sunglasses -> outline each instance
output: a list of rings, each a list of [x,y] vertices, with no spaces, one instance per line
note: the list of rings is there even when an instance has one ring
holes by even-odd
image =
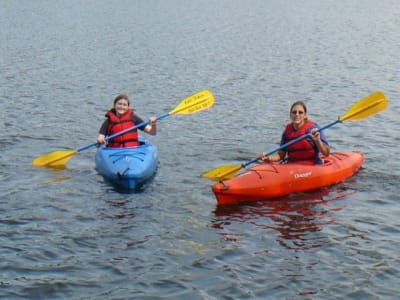
[[[291,114],[296,115],[297,114],[301,115],[304,114],[304,111],[291,111]]]

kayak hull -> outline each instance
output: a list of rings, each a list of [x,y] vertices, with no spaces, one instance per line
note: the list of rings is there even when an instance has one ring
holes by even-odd
[[[260,163],[255,165],[240,173],[231,179],[220,182],[212,186],[212,190],[216,197],[218,205],[230,205],[245,202],[267,200],[277,198],[291,194],[311,191],[320,188],[336,184],[355,174],[360,168],[364,160],[364,156],[359,152],[354,151],[352,152],[338,152],[332,153],[324,159],[324,165],[316,165],[303,162],[290,163],[286,164],[270,163]]]
[[[144,139],[140,139],[140,144],[138,147],[128,148],[110,148],[102,146],[97,151],[95,157],[96,170],[108,181],[116,185],[125,189],[134,190],[139,189],[155,175],[158,164],[158,152],[156,146],[148,140]]]

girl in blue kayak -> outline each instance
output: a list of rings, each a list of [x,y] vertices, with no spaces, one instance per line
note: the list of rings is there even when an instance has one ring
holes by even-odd
[[[281,146],[295,139],[308,134],[310,136],[281,150],[269,156],[265,156],[264,154],[260,154],[259,158],[264,161],[270,161],[274,162],[283,161],[291,162],[298,161],[308,161],[315,164],[323,164],[323,160],[321,159],[320,154],[328,156],[330,152],[329,142],[323,132],[318,131],[320,127],[315,123],[309,120],[308,119],[306,105],[301,101],[296,101],[291,105],[290,113],[291,123],[288,123],[282,135],[280,144]]]
[[[134,110],[129,107],[130,103],[127,94],[118,94],[113,101],[113,108],[108,111],[105,115],[107,119],[103,123],[99,131],[99,135],[97,139],[98,144],[103,144],[106,142],[105,137],[112,135],[135,126],[144,122],[142,118],[136,114]],[[135,147],[139,145],[139,135],[137,129],[136,129],[115,137],[107,142],[107,146],[115,148],[124,147]],[[157,119],[152,116],[149,120],[149,124],[140,126],[139,129],[151,135],[156,135],[156,127]]]

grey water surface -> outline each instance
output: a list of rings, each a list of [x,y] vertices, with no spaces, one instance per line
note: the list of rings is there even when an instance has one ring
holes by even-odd
[[[15,299],[398,299],[400,277],[399,164],[399,88],[400,2],[392,0],[306,1],[275,0],[167,1],[75,1],[48,1],[0,0],[0,298]],[[208,181],[199,174],[220,165],[250,161],[262,151],[270,151],[277,147],[292,102],[302,98],[308,105],[310,118],[322,126],[334,121],[353,104],[377,90],[383,91],[389,102],[389,109],[367,119],[339,124],[326,131],[333,151],[361,151],[366,157],[362,170],[355,176],[333,187],[277,200],[219,209]],[[145,118],[170,111],[184,98],[204,89],[211,89],[216,102],[212,109],[191,115],[173,115],[158,123],[158,136],[149,137],[159,148],[160,164],[153,182],[142,193],[124,193],[109,185],[95,170],[93,148],[74,155],[63,170],[31,167],[32,159],[47,152],[62,149],[76,149],[94,142],[105,113],[117,93],[128,93],[135,109]]]

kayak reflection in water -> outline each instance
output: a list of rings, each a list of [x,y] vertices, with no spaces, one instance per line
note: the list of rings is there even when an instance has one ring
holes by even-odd
[[[330,150],[329,144],[327,139],[323,132],[318,131],[319,127],[317,124],[309,120],[307,114],[307,108],[303,101],[297,101],[292,104],[289,114],[291,121],[286,127],[282,135],[280,144],[281,146],[295,139],[308,134],[310,136],[295,143],[280,151],[269,156],[267,156],[263,153],[259,154],[259,158],[264,161],[278,162],[283,161],[291,162],[298,161],[310,161],[310,163],[319,164],[323,164],[323,161],[319,155],[329,156]]]

